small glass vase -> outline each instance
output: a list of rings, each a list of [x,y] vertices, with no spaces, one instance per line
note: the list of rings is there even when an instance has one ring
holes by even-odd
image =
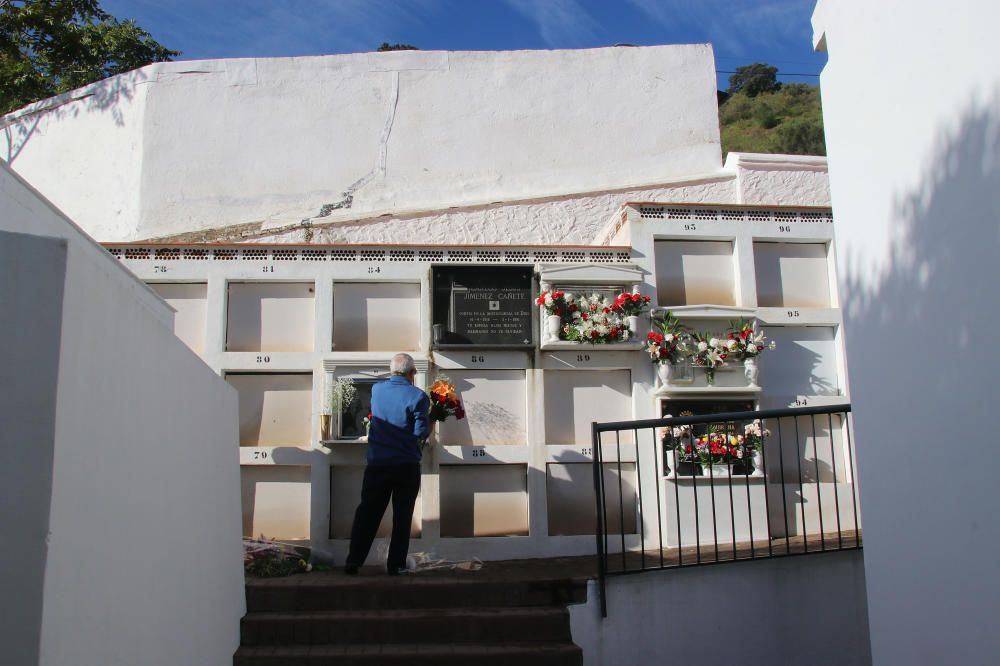
[[[715,386],[715,378],[716,368],[707,366],[703,369],[705,369],[707,385],[710,386]]]

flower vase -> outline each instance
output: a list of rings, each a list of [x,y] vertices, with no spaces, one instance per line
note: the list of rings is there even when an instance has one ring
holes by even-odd
[[[559,341],[562,322],[560,315],[548,315],[545,320],[546,330],[546,336],[549,341]]]
[[[675,450],[669,450],[665,452],[663,460],[663,467],[662,474],[665,476],[670,475],[672,470],[677,470],[677,454]]]
[[[764,471],[763,464],[763,456],[761,450],[754,450],[752,456],[752,462],[754,470],[752,475],[758,476],[762,476]]]
[[[715,376],[716,368],[712,367],[705,367],[706,379],[708,386],[715,386]]]
[[[640,317],[636,315],[631,315],[626,317],[626,322],[632,339],[638,339],[640,336],[639,325],[640,327]]]
[[[754,387],[758,386],[759,368],[757,359],[754,357],[744,359],[744,366],[745,376],[750,386]]]
[[[332,428],[332,415],[328,414],[320,414],[320,440],[323,441],[333,439]]]
[[[668,362],[656,364],[656,373],[661,386],[667,386],[671,380],[673,375],[673,365]]]

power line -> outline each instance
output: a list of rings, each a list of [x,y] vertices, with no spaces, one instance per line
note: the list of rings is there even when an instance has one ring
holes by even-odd
[[[816,64],[816,61],[809,62],[801,61],[779,60],[778,59],[764,58],[766,62],[763,64],[784,64],[800,66],[812,66]],[[717,62],[726,60],[736,62],[743,64],[747,63],[751,59],[744,56],[738,57],[733,57],[716,55],[715,58]]]
[[[783,76],[795,76],[810,77],[814,77],[818,78],[821,74],[799,73],[788,73],[779,71],[776,75]],[[736,74],[736,71],[716,70],[716,74]]]

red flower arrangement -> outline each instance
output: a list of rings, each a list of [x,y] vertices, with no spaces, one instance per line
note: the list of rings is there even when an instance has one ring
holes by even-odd
[[[636,292],[631,293],[623,292],[615,298],[610,309],[621,314],[623,316],[638,316],[648,308],[651,300],[649,296],[643,296]]]
[[[694,451],[702,464],[706,465],[715,464],[728,464],[738,457],[743,457],[739,454],[740,448],[736,437],[727,435],[723,433],[711,433],[697,438],[694,448]]]
[[[445,421],[449,416],[454,416],[458,421],[465,417],[464,407],[456,392],[455,386],[446,379],[441,378],[436,380],[428,392],[430,403],[429,417],[432,422]]]
[[[731,323],[726,344],[727,349],[737,358],[743,360],[755,358],[764,351],[775,349],[775,343],[767,340],[763,332],[754,332],[753,321],[740,320]]]
[[[547,314],[550,315],[564,316],[570,312],[570,305],[567,301],[565,292],[555,290],[550,292],[543,292],[536,300],[536,304],[545,308]],[[573,305],[572,310],[577,309]]]
[[[687,337],[684,331],[684,327],[668,310],[666,314],[654,319],[656,330],[650,331],[647,335],[647,345],[645,351],[650,355],[651,361],[655,364],[678,363],[688,354]]]

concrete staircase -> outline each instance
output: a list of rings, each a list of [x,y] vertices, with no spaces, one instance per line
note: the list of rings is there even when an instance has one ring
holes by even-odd
[[[305,574],[284,579],[250,580],[247,585],[248,612],[241,622],[241,646],[234,656],[234,666],[351,665],[395,664],[448,666],[456,665],[581,666],[583,653],[571,640],[567,603],[585,602],[585,582],[580,579],[530,579],[486,578],[470,572],[456,577],[428,572],[391,578],[368,571],[355,578],[336,573]]]

